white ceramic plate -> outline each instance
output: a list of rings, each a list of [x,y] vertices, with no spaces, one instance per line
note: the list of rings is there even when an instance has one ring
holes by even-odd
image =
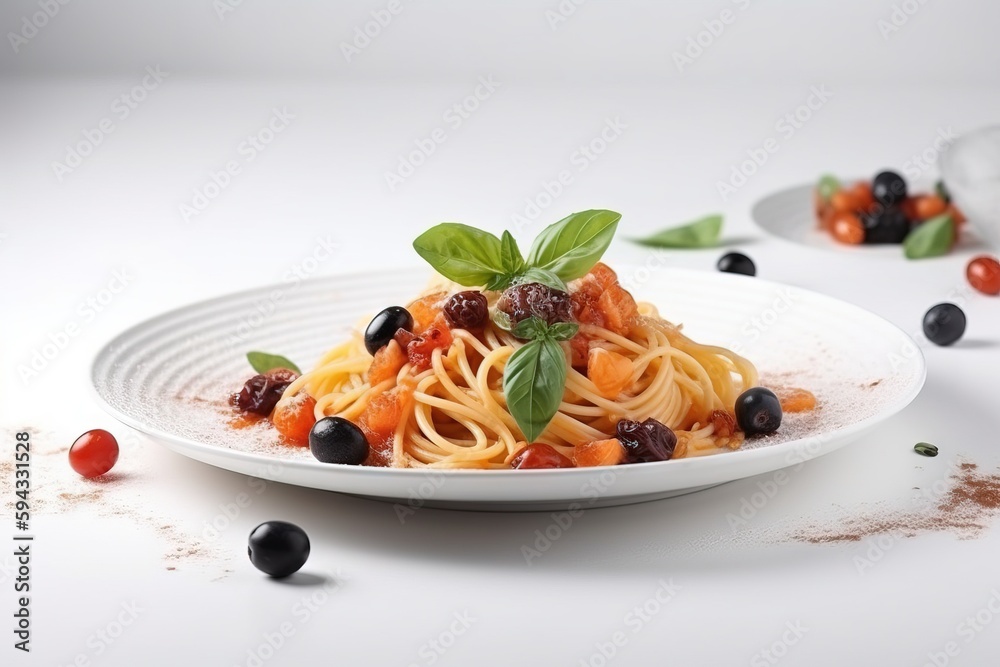
[[[116,418],[180,453],[218,467],[271,480],[406,504],[504,511],[616,505],[663,498],[786,467],[838,449],[903,409],[918,393],[926,376],[923,358],[914,342],[897,327],[862,309],[819,294],[743,276],[667,269],[653,273],[619,267],[619,275],[642,283],[634,295],[657,304],[663,317],[682,324],[695,340],[736,348],[756,363],[768,384],[807,387],[819,396],[821,408],[813,413],[786,416],[779,434],[747,442],[741,450],[698,458],[610,468],[518,471],[427,471],[354,467],[319,463],[304,449],[281,446],[267,424],[237,430],[226,425],[233,414],[224,401],[252,373],[243,355],[253,348],[282,354],[308,369],[326,349],[345,338],[351,326],[384,307],[411,301],[429,277],[426,269],[346,275],[248,291],[184,307],[131,328],[107,344],[96,357],[92,369],[93,386],[101,403]]]
[[[762,230],[773,236],[794,243],[827,250],[881,258],[904,258],[901,246],[892,244],[852,245],[839,243],[828,233],[820,229],[814,210],[813,196],[814,182],[781,190],[758,201],[751,210],[752,219]],[[962,231],[956,248],[960,250],[981,247],[974,233],[967,226]],[[932,190],[932,186],[918,187],[914,190],[920,192]],[[853,183],[861,179],[844,179],[844,183]]]

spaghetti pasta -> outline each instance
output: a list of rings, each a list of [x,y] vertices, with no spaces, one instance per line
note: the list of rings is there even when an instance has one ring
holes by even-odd
[[[342,417],[360,425],[373,449],[366,464],[419,468],[506,468],[528,442],[508,407],[503,384],[505,367],[518,349],[528,343],[491,320],[478,330],[449,327],[440,312],[458,285],[451,285],[446,291],[433,290],[407,307],[414,317],[414,331],[402,339],[398,336],[373,356],[367,351],[361,330],[325,354],[314,369],[300,376],[287,387],[277,409],[304,394],[315,399],[314,418]],[[580,444],[613,438],[618,421],[655,419],[674,431],[678,439],[671,458],[694,457],[740,447],[743,435],[731,427],[736,397],[757,383],[757,371],[750,362],[728,349],[692,342],[679,327],[661,318],[652,304],[636,304],[607,267],[598,263],[588,275],[568,286],[579,323],[575,336],[558,344],[567,366],[563,395],[557,410],[535,442],[547,444],[569,458]],[[614,358],[616,372],[627,374],[613,395],[600,377],[600,357]],[[418,349],[432,329],[446,339],[429,349]],[[599,293],[596,303],[588,304],[586,296]]]

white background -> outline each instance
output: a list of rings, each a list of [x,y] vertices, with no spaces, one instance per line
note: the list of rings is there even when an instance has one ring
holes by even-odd
[[[771,664],[759,655],[796,622],[808,629],[780,665],[923,664],[953,640],[961,650],[949,665],[994,665],[1000,652],[1000,621],[987,624],[968,641],[958,626],[988,604],[999,585],[996,530],[964,542],[947,534],[822,548],[766,538],[812,518],[862,511],[877,503],[906,508],[961,456],[990,469],[1000,463],[996,387],[1000,358],[1000,301],[967,293],[962,275],[970,252],[921,262],[808,250],[762,236],[749,221],[749,206],[763,195],[829,171],[851,176],[903,165],[949,128],[959,133],[997,120],[998,8],[993,2],[926,2],[898,31],[882,37],[877,22],[893,13],[892,2],[796,3],[585,3],[553,31],[545,15],[558,3],[411,3],[350,63],[339,47],[384,4],[253,3],[248,0],[221,19],[211,3],[70,2],[15,53],[6,36],[0,50],[0,261],[3,273],[2,422],[9,431],[33,428],[38,451],[55,451],[90,427],[125,432],[97,408],[88,392],[88,363],[101,344],[128,325],[192,300],[279,281],[328,237],[341,248],[315,275],[414,265],[411,238],[434,222],[453,219],[500,231],[565,168],[574,179],[520,239],[572,210],[603,206],[623,212],[623,234],[638,235],[718,209],[727,215],[726,242],[753,256],[763,277],[815,289],[870,308],[916,335],[925,308],[947,298],[960,299],[970,321],[965,342],[949,349],[928,348],[929,384],[911,407],[857,445],[806,465],[738,532],[725,521],[770,475],[658,503],[588,512],[529,567],[520,549],[553,522],[549,514],[495,515],[424,510],[402,525],[390,505],[270,484],[211,545],[213,557],[166,570],[163,556],[173,545],[149,526],[160,517],[196,539],[248,485],[245,478],[185,460],[148,443],[126,449],[104,505],[51,503],[34,520],[33,653],[23,656],[3,624],[2,664],[68,665],[80,654],[94,665],[245,665],[265,634],[290,621],[297,631],[266,664],[431,664],[419,650],[466,610],[476,621],[435,664],[579,664],[620,629],[629,639],[610,664]],[[313,539],[313,554],[296,586],[267,581],[245,561],[245,536],[256,523],[275,517],[299,522]],[[770,136],[781,146],[737,193],[723,201],[716,184]],[[448,137],[413,175],[391,191],[384,175],[438,126]],[[691,65],[678,72],[672,56],[727,7],[737,16]],[[90,489],[54,457],[36,458],[38,492]],[[231,159],[242,169],[204,211],[186,221],[180,210]],[[81,330],[37,376],[24,381],[17,369],[70,323]],[[571,160],[581,144],[594,140],[608,119],[620,119],[625,131],[582,173]],[[79,166],[58,178],[54,166],[106,117],[115,127]],[[662,577],[681,588],[635,635],[624,617],[654,594]],[[100,656],[88,641],[133,600],[144,611]],[[251,162],[240,145],[266,125],[275,107],[295,117]],[[806,100],[813,85],[833,94],[791,137],[775,125]],[[442,115],[473,92],[481,75],[500,85],[458,128]],[[170,73],[125,119],[114,100],[140,84],[148,65]],[[90,321],[78,309],[123,268],[130,284]],[[330,577],[340,585],[305,624],[292,607]],[[7,2],[0,10],[0,28],[16,32],[39,7],[33,2]],[[711,270],[721,250],[671,253],[671,264]],[[0,571],[0,614],[10,625],[15,596],[7,569]],[[611,262],[644,261],[644,252],[619,241],[608,254]],[[937,443],[943,455],[923,460],[911,451],[918,439]],[[124,517],[109,516],[107,504],[135,509]]]

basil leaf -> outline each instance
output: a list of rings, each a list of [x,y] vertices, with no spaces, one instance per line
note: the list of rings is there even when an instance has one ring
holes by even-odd
[[[504,371],[503,388],[508,408],[528,443],[534,442],[545,429],[559,408],[564,392],[567,372],[565,356],[562,347],[555,341],[547,337],[538,340],[534,340],[516,350],[508,360]]]
[[[917,225],[909,234],[904,242],[904,253],[907,259],[916,259],[939,256],[946,254],[950,251],[955,240],[955,225],[951,214],[945,213]]]
[[[512,275],[516,274],[524,268],[525,262],[514,238],[506,229],[501,236],[501,264],[504,268],[505,273]]]
[[[524,319],[517,323],[510,331],[515,337],[525,340],[532,340],[545,337],[548,330],[548,325],[543,319],[532,316]]]
[[[540,283],[552,288],[566,292],[568,289],[564,281],[557,275],[551,271],[534,267],[529,267],[523,271],[514,279],[513,284],[536,283]]]
[[[819,180],[817,186],[817,191],[819,195],[824,202],[828,202],[834,193],[841,189],[842,186],[840,181],[835,177],[826,173]]]
[[[419,236],[413,243],[414,250],[439,273],[449,279],[464,286],[478,286],[486,284],[497,276],[505,274],[502,259],[501,241],[494,235],[467,225],[456,223],[440,223]]]
[[[513,276],[506,274],[498,274],[483,285],[485,291],[502,291],[512,284],[513,280]]]
[[[558,322],[549,326],[547,332],[548,336],[557,341],[569,340],[575,336],[579,329],[579,325],[575,323],[565,322]]]
[[[584,276],[600,259],[608,247],[615,233],[621,214],[606,210],[590,210],[573,214],[545,228],[536,238],[527,257],[527,265],[551,271],[565,282]]]
[[[935,184],[935,193],[940,197],[947,203],[951,203],[951,196],[948,190],[946,185],[943,180],[938,180]]]
[[[638,239],[630,239],[635,243],[646,246],[664,248],[704,248],[716,245],[723,225],[723,216],[719,214],[713,214],[684,225],[664,230],[650,236]]]
[[[254,370],[261,374],[277,368],[285,368],[293,371],[300,375],[303,373],[295,364],[283,356],[257,351],[250,351],[246,356],[249,363]]]

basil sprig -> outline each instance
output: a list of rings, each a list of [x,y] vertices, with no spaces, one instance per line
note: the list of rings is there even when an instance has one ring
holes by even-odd
[[[907,259],[917,259],[940,256],[948,253],[955,242],[955,226],[953,218],[950,213],[945,213],[917,225],[907,237],[904,243],[904,254]]]
[[[292,362],[286,358],[280,355],[276,355],[258,351],[249,351],[246,356],[249,363],[254,370],[261,374],[266,373],[271,370],[281,368],[285,368],[293,371],[301,375],[301,370]]]
[[[828,202],[834,193],[841,189],[842,186],[840,181],[834,176],[827,174],[823,174],[819,180],[817,186],[817,190],[820,197],[824,202]]]
[[[611,243],[622,215],[608,210],[589,210],[570,215],[544,229],[535,239],[526,257],[522,255],[513,236],[505,231],[500,238],[488,232],[457,223],[440,223],[419,236],[413,243],[415,251],[443,276],[461,285],[496,290],[523,283],[541,283],[558,290],[567,291],[566,283],[586,275],[601,258]],[[497,326],[528,342],[517,349],[507,361],[503,378],[503,388],[509,411],[527,440],[531,442],[543,432],[559,408],[565,389],[567,366],[564,351],[558,342],[568,340],[577,333],[578,325],[567,322],[549,323],[537,317],[528,318],[514,324],[509,316],[498,309],[492,309],[491,318]]]
[[[632,239],[635,243],[646,246],[662,248],[705,248],[715,246],[720,236],[723,223],[723,216],[719,214],[713,214],[680,226],[664,230],[644,238]]]
[[[413,243],[415,251],[443,276],[463,286],[483,286],[489,290],[500,290],[525,279],[565,290],[565,283],[585,275],[601,258],[611,242],[621,215],[608,210],[590,210],[570,215],[544,229],[534,241],[526,259],[522,255],[513,236],[505,231],[500,239],[488,232],[458,223],[441,223],[420,235]]]
[[[600,259],[609,246],[621,217],[619,213],[606,210],[592,210],[573,214],[544,229],[536,238],[527,257],[528,265],[553,272],[563,280],[568,281],[584,276]]]
[[[528,442],[532,442],[544,431],[559,408],[565,389],[567,370],[566,357],[558,341],[567,340],[575,335],[578,329],[577,324],[562,322],[550,325],[540,318],[532,317],[516,323],[511,332],[518,338],[529,339],[529,342],[517,349],[508,360],[504,372],[503,387],[508,409]]]

